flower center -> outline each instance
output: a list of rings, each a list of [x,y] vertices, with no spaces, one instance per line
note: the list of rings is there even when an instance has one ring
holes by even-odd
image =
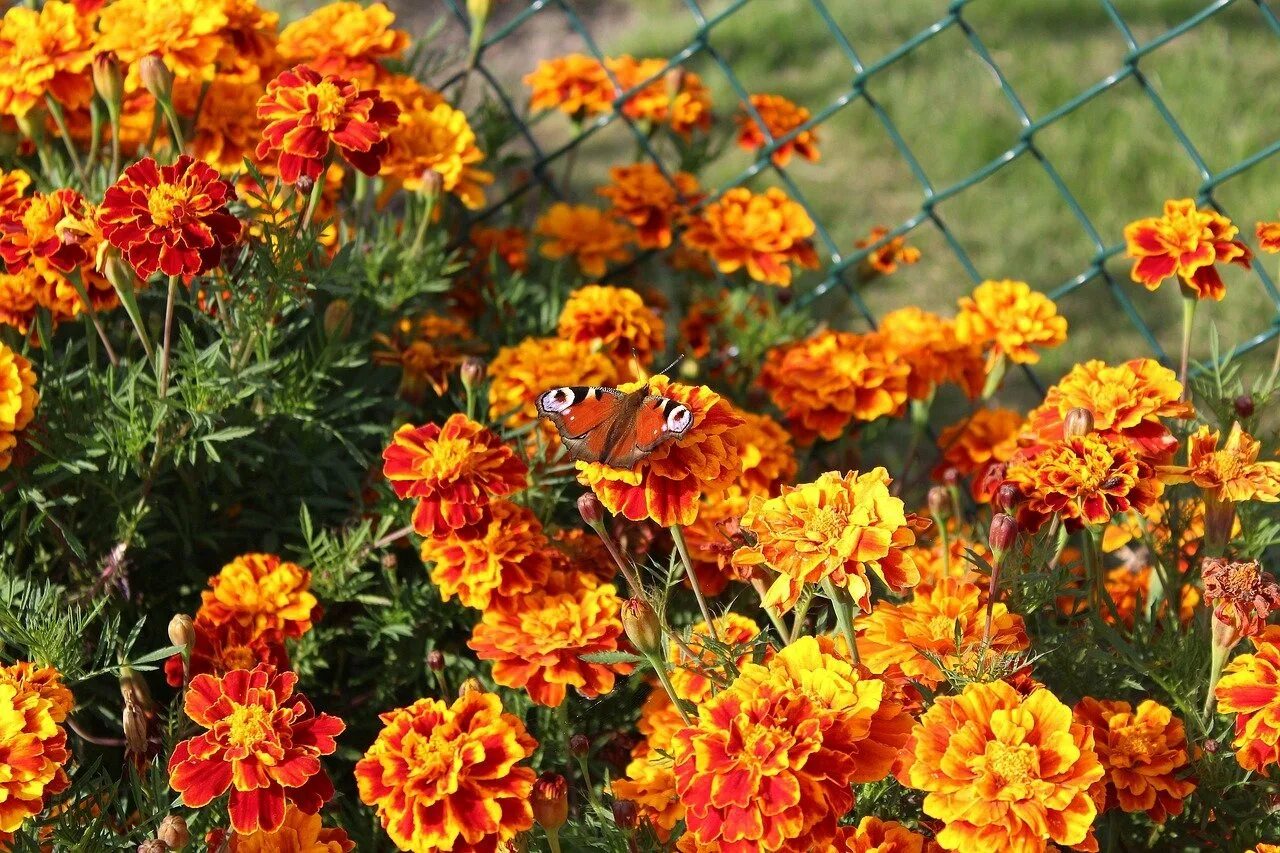
[[[1246,464],[1238,451],[1223,451],[1213,453],[1209,461],[1208,467],[1224,482],[1234,480],[1241,477],[1244,473]]]
[[[148,192],[147,199],[148,209],[151,217],[155,224],[162,227],[170,225],[174,220],[182,217],[187,199],[187,194],[182,188],[170,183],[160,183]]]
[[[464,438],[438,439],[431,454],[423,457],[420,462],[420,472],[424,477],[440,479],[451,476],[455,477],[470,469],[468,464],[472,448],[471,443]]]
[[[839,538],[847,526],[848,520],[845,514],[832,507],[822,507],[810,516],[807,526],[810,532],[815,534],[823,540],[833,540]]]
[[[317,120],[320,129],[326,132],[333,132],[337,127],[339,120],[346,114],[347,100],[343,95],[337,84],[331,81],[323,81],[312,89],[312,110]]]
[[[221,656],[223,668],[227,670],[242,669],[252,669],[257,663],[256,657],[251,649],[242,645],[233,645],[224,649]]]
[[[34,240],[41,240],[53,232],[55,227],[62,217],[62,206],[53,196],[35,196],[22,217],[23,228]]]
[[[228,727],[228,740],[232,746],[250,749],[269,737],[271,732],[270,718],[266,709],[257,705],[246,706],[237,704],[227,719]]]
[[[1140,724],[1136,724],[1122,727],[1116,730],[1117,742],[1117,751],[1132,757],[1147,758],[1156,753],[1160,739],[1150,727]]]
[[[941,641],[947,641],[954,638],[956,618],[943,614],[939,614],[931,618],[927,624],[927,629],[929,636],[933,639]]]
[[[992,741],[987,746],[985,753],[987,770],[1008,785],[1025,783],[1033,778],[1032,770],[1038,765],[1038,756],[1036,750],[1028,744],[1008,745],[998,741]]]

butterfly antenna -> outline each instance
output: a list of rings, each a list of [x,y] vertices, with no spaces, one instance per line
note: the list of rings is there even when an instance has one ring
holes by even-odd
[[[685,353],[681,353],[665,368],[659,373],[662,375],[666,375],[683,361],[685,357]]]

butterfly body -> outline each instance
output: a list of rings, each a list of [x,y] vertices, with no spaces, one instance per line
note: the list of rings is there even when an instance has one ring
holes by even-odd
[[[597,462],[617,468],[631,468],[664,443],[681,438],[692,425],[693,417],[688,408],[673,399],[650,394],[646,386],[630,393],[611,388],[578,386],[552,389],[539,396],[536,402],[537,414],[551,421],[558,431],[564,445],[572,457],[580,461]]]

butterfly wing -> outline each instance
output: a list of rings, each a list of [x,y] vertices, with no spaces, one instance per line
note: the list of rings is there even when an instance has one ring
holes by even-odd
[[[692,426],[693,416],[687,407],[673,399],[654,395],[647,395],[640,399],[634,417],[628,419],[626,430],[616,437],[607,455],[600,460],[613,467],[622,468],[631,468],[666,442],[678,439],[684,436]]]
[[[555,426],[565,447],[573,458],[584,461],[601,461],[609,450],[608,435],[616,430],[616,423],[623,413],[626,394],[615,389],[601,387],[576,386],[552,389],[539,396],[535,405],[539,415],[547,419]]]

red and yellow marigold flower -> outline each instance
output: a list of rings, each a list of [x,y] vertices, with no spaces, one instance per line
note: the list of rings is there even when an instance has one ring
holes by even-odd
[[[531,112],[552,109],[558,110],[578,121],[590,116],[610,111],[617,92],[603,64],[597,59],[581,54],[570,54],[565,56],[543,61],[522,80],[531,91],[529,108]]]
[[[214,622],[206,615],[199,615],[194,621],[194,639],[187,662],[180,653],[169,658],[165,664],[166,681],[173,687],[180,687],[191,677],[202,674],[221,676],[235,669],[249,670],[260,664],[268,664],[280,670],[289,668],[289,659],[284,644],[284,634],[278,627],[259,628],[255,625],[232,621]]]
[[[1256,233],[1261,249],[1265,252],[1273,254],[1280,252],[1280,222],[1260,222],[1256,226]]]
[[[344,159],[366,175],[377,175],[388,147],[387,136],[398,124],[399,107],[381,97],[377,90],[362,89],[354,81],[331,74],[324,74],[306,65],[299,65],[281,73],[267,85],[266,93],[258,101],[257,116],[267,123],[254,155],[260,160],[276,159],[282,181],[293,185],[301,177],[318,180],[331,148],[336,148]]]
[[[0,471],[8,469],[12,463],[13,453],[18,441],[18,434],[30,424],[39,400],[39,395],[36,389],[36,375],[29,361],[0,340]]]
[[[793,201],[779,188],[770,188],[758,195],[744,187],[734,187],[693,215],[682,238],[687,247],[705,252],[714,262],[721,273],[730,274],[744,268],[753,280],[786,287],[792,283],[792,267],[816,269],[818,261],[812,242],[816,227],[802,206]]]
[[[636,88],[657,75],[662,74],[660,78],[646,84],[622,104],[623,114],[634,120],[648,122],[655,126],[664,125],[680,136],[688,138],[694,130],[705,131],[710,128],[713,116],[710,92],[698,74],[681,66],[673,67],[664,72],[668,60],[655,58],[637,59],[627,55],[606,59],[606,66],[613,75],[621,91],[616,95]]]
[[[67,229],[64,223],[92,216],[92,207],[78,191],[64,188],[15,200],[10,206],[0,211],[0,257],[10,273],[20,273],[38,259],[63,272],[70,272],[90,260],[91,256],[78,232]]]
[[[488,519],[490,502],[524,488],[527,484],[527,466],[495,434],[460,413],[455,413],[441,426],[432,423],[417,428],[408,423],[400,427],[384,452],[384,474],[398,497],[415,499],[417,503],[413,515],[413,526],[421,536],[441,536],[450,532],[459,536],[478,536],[483,530],[482,524]]]
[[[704,386],[687,386],[673,383],[665,376],[658,375],[646,381],[651,393],[667,397],[687,407],[692,416],[692,425],[680,440],[664,443],[630,470],[612,468],[600,463],[577,462],[579,482],[590,487],[609,511],[635,521],[648,518],[660,526],[689,525],[696,516],[700,498],[724,489],[738,477],[742,467],[734,429],[744,421],[727,401]],[[643,387],[645,382],[623,384],[619,390],[626,392]]]
[[[625,365],[642,368],[651,365],[655,354],[665,346],[665,327],[661,317],[644,303],[643,298],[633,290],[624,287],[588,285],[572,292],[566,300],[558,321],[557,334],[561,338],[604,353],[617,365]]]
[[[27,661],[18,661],[8,666],[0,666],[0,682],[10,682],[17,685],[21,691],[33,691],[50,703],[49,712],[55,723],[62,723],[74,708],[75,702],[72,692],[65,686],[61,673],[53,666],[43,666]]]
[[[1268,626],[1260,635],[1250,638],[1254,652],[1239,655],[1227,663],[1222,676],[1214,690],[1219,714],[1236,714],[1233,745],[1239,765],[1247,770],[1265,773],[1267,768],[1280,762],[1280,671],[1280,626]]]
[[[984,590],[978,585],[953,578],[945,578],[930,586],[918,586],[911,600],[900,604],[880,601],[871,612],[856,621],[860,659],[873,673],[901,675],[934,689],[946,675],[936,662],[940,660],[948,670],[965,651],[983,644],[986,615]],[[1004,603],[993,604],[990,648],[1003,653],[1025,651],[1029,645],[1022,618],[1008,610]]]
[[[852,420],[869,422],[899,412],[908,397],[910,366],[900,360],[882,336],[824,330],[808,338],[769,349],[758,381],[785,416],[798,442],[810,444],[817,436],[832,441],[841,435]]]
[[[183,702],[187,716],[205,731],[176,745],[169,763],[170,784],[189,808],[201,808],[228,791],[231,825],[240,835],[259,831],[276,832],[283,824],[288,803],[305,814],[314,814],[334,795],[333,786],[321,764],[321,758],[336,751],[336,737],[346,728],[341,720],[328,714],[317,714],[303,695],[294,693],[297,675],[261,665],[251,670],[235,670],[222,677],[201,674],[190,681]]]
[[[984,368],[981,350],[973,344],[961,344],[955,334],[955,322],[913,306],[887,313],[881,320],[878,332],[895,356],[909,366],[908,395],[913,400],[929,400],[940,383],[952,382],[961,387],[970,398],[978,397],[984,383]]]
[[[809,109],[798,105],[781,95],[763,94],[750,95],[750,104],[760,119],[754,118],[750,111],[743,109],[737,117],[738,134],[737,143],[741,148],[750,151],[759,151],[768,145],[770,140],[776,142],[811,120]],[[791,139],[778,146],[771,154],[772,162],[778,166],[786,166],[794,153],[811,162],[817,162],[820,158],[817,134],[813,127],[800,131]]]
[[[666,840],[680,821],[684,819],[685,810],[676,792],[673,763],[666,747],[660,750],[645,740],[633,750],[633,757],[626,767],[624,778],[614,779],[611,783],[611,792],[615,799],[628,801],[636,806],[640,819],[650,825],[661,840]]]
[[[13,206],[19,202],[25,195],[32,182],[31,176],[25,171],[21,169],[14,169],[9,171],[0,170],[0,214],[6,213]],[[24,7],[10,7],[15,9]]]
[[[604,353],[591,350],[588,346],[558,337],[526,338],[517,345],[502,348],[490,362],[487,373],[490,379],[488,393],[490,418],[514,428],[537,421],[536,398],[548,389],[572,385],[611,386],[618,382],[618,370],[613,361]],[[558,442],[556,431],[552,427],[543,433],[549,441]]]
[[[383,827],[399,849],[419,853],[447,850],[498,853],[519,833],[532,828],[533,820],[529,797],[536,774],[518,763],[532,756],[538,745],[517,717],[503,712],[498,696],[477,690],[464,693],[451,705],[429,698],[381,715],[384,727],[356,767],[355,774],[362,802],[375,807]]]
[[[479,168],[486,158],[478,146],[475,134],[465,114],[446,103],[441,103],[400,110],[397,125],[387,135],[387,151],[382,161],[381,174],[397,179],[407,190],[420,191],[424,188],[424,174],[433,172],[439,177],[441,190],[455,196],[468,208],[477,209],[484,204],[484,187],[493,182],[493,175]]]
[[[1212,608],[1213,618],[1231,629],[1228,635],[1233,640],[1232,645],[1243,637],[1258,636],[1266,627],[1267,620],[1272,612],[1280,609],[1280,588],[1274,576],[1263,570],[1258,560],[1230,561],[1218,556],[1202,561],[1202,578],[1206,603]]]
[[[864,260],[864,265],[872,272],[878,275],[891,275],[901,266],[914,265],[923,256],[918,248],[907,245],[905,236],[900,235],[889,240],[883,245],[871,251]],[[855,248],[864,249],[877,244],[888,235],[889,229],[883,226],[874,226],[867,236],[855,242]]]
[[[406,317],[399,320],[390,334],[377,334],[372,337],[378,348],[372,353],[375,363],[400,365],[402,372],[399,395],[411,403],[423,403],[429,388],[436,396],[444,396],[469,350],[476,349],[471,324],[458,317],[425,314],[412,318]]]
[[[199,616],[216,625],[235,623],[249,629],[255,635],[271,629],[279,630],[285,637],[298,638],[311,629],[318,605],[317,599],[309,590],[311,578],[310,572],[273,554],[249,553],[235,558],[210,579],[208,590],[203,591]]]
[[[864,611],[869,611],[872,572],[897,594],[917,585],[920,575],[906,549],[915,544],[916,532],[927,527],[929,523],[905,512],[903,502],[889,492],[890,477],[883,467],[864,473],[825,473],[815,482],[793,487],[784,486],[780,495],[774,498],[754,497],[741,525],[753,535],[756,545],[736,551],[733,562],[739,569],[764,564],[780,573],[764,598],[765,605],[788,609],[796,603],[804,586],[829,581],[846,590]]]
[[[1162,216],[1140,219],[1125,227],[1126,254],[1135,260],[1131,279],[1150,290],[1156,290],[1165,279],[1176,275],[1185,292],[1198,299],[1221,300],[1225,294],[1225,286],[1215,265],[1219,263],[1234,263],[1246,269],[1250,267],[1252,254],[1248,247],[1236,237],[1238,229],[1228,218],[1211,209],[1198,209],[1192,199],[1166,200]]]
[[[629,245],[634,237],[631,229],[598,209],[585,205],[572,205],[562,202],[555,202],[538,219],[533,230],[542,240],[539,250],[542,256],[551,260],[572,257],[584,276],[594,279],[604,277],[609,262],[621,262],[630,259]]]
[[[370,86],[388,74],[381,65],[387,60],[401,59],[411,40],[407,32],[392,28],[396,16],[381,2],[367,5],[355,2],[334,2],[318,8],[284,28],[280,34],[278,48],[281,57],[289,64],[305,63],[323,74],[331,74],[354,79]]]
[[[1036,688],[1025,698],[1006,682],[969,683],[960,695],[939,697],[914,726],[899,778],[905,785],[927,792],[922,808],[925,814],[944,823],[936,841],[946,850],[1045,850],[1047,842],[1067,847],[1083,842],[1098,811],[1088,789],[1104,776],[1090,727],[1074,722],[1070,710],[1045,688]]]
[[[67,787],[69,780],[62,768],[70,756],[66,746],[66,733],[59,723],[66,717],[66,708],[40,684],[24,681],[8,670],[0,671],[0,755],[4,756],[4,772],[0,776],[0,833],[14,833],[26,819],[41,813],[49,796],[59,793]]]
[[[446,602],[456,596],[463,605],[487,611],[495,597],[517,598],[543,588],[553,563],[550,546],[535,515],[528,508],[499,499],[491,504],[488,519],[481,534],[475,537],[460,537],[448,534],[424,539],[420,550],[424,563],[434,563],[430,576]]]
[[[838,828],[836,838],[826,853],[924,853],[933,849],[933,845],[922,835],[911,830],[903,824],[890,820],[884,821],[871,815],[862,819],[856,826],[846,825]]]
[[[204,0],[119,0],[105,6],[99,16],[99,31],[95,52],[113,52],[126,70],[125,88],[130,94],[141,89],[140,60],[149,55],[156,55],[173,74],[176,81],[202,81],[212,79],[227,46],[225,29],[230,22],[224,3]],[[150,110],[145,122],[150,125]]]
[[[1056,347],[1066,340],[1067,320],[1058,314],[1055,304],[1045,295],[1033,290],[1025,282],[1009,280],[990,280],[982,283],[970,295],[959,300],[959,313],[956,319],[956,333],[959,341],[981,346],[988,354],[989,365],[1002,357],[1019,364],[1035,364],[1041,359],[1039,350]]]
[[[287,804],[282,826],[273,832],[260,830],[247,835],[232,834],[227,841],[227,853],[349,853],[355,849],[355,844],[344,829],[323,827],[321,815],[302,812],[295,805]],[[220,849],[211,844],[211,849]]]
[[[835,838],[837,820],[853,806],[852,785],[884,779],[908,735],[911,719],[887,693],[885,682],[865,677],[848,660],[822,651],[815,639],[806,636],[781,651],[765,665],[748,663],[731,686],[699,706],[697,723],[676,733],[672,748],[677,795],[685,806],[687,831],[693,842],[733,853],[821,850]]]
[[[1096,753],[1105,771],[1106,809],[1117,804],[1125,813],[1145,812],[1154,822],[1163,824],[1168,816],[1181,814],[1185,800],[1198,786],[1190,777],[1190,761],[1184,725],[1168,708],[1152,700],[1144,700],[1136,710],[1127,702],[1102,700],[1087,697],[1075,706],[1073,714],[1077,722],[1093,728]]]
[[[1159,467],[1161,478],[1168,483],[1192,483],[1204,491],[1210,499],[1225,503],[1249,501],[1273,502],[1280,501],[1280,461],[1257,461],[1262,443],[1243,431],[1238,423],[1234,423],[1224,444],[1219,448],[1220,432],[1203,425],[1188,438],[1188,464],[1184,466],[1173,465]]]
[[[994,466],[1011,461],[1018,449],[1018,435],[1025,422],[1024,417],[1016,411],[1002,408],[982,408],[942,430],[938,438],[941,459],[933,472],[936,478],[948,469],[953,469],[962,476],[972,477],[975,484],[983,480],[986,473]]]
[[[665,249],[671,245],[673,226],[678,225],[686,214],[688,207],[701,199],[701,189],[695,176],[683,171],[677,171],[669,179],[654,163],[644,162],[638,164],[612,167],[610,171],[611,183],[596,190],[597,194],[610,200],[613,215],[629,223],[634,228],[637,245],[641,248]]]
[[[67,109],[77,109],[87,105],[93,93],[88,70],[95,50],[94,15],[80,14],[72,3],[50,0],[37,10],[20,5],[10,6],[0,21],[0,114],[23,118],[35,107],[42,106],[46,95],[51,96]]]

